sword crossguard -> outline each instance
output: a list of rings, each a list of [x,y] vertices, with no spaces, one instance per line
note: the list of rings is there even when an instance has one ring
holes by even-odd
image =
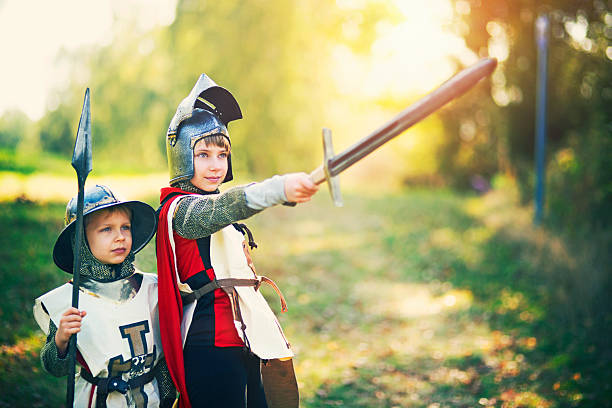
[[[311,180],[316,184],[320,184],[327,181],[331,196],[334,203],[337,207],[343,206],[343,202],[340,190],[339,181],[337,176],[331,176],[329,169],[329,162],[334,156],[331,130],[328,128],[323,128],[322,134],[324,157],[323,164],[313,171],[310,175]]]

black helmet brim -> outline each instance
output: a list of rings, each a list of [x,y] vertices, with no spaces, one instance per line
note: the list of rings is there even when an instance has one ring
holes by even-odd
[[[126,206],[131,210],[132,216],[131,220],[132,228],[132,252],[137,253],[149,242],[156,232],[157,222],[157,217],[154,209],[148,204],[138,201],[125,201],[111,203],[94,208],[85,215],[88,215],[100,210],[118,206]],[[72,244],[72,238],[76,225],[76,220],[72,220],[61,232],[57,239],[53,249],[53,259],[56,265],[61,269],[69,273],[73,273],[74,256]]]

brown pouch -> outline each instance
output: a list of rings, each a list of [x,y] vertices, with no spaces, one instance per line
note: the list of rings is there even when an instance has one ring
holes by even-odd
[[[293,365],[292,358],[285,358],[283,359],[278,359],[262,360],[261,367],[262,380],[268,408],[295,408],[299,407],[299,393]]]

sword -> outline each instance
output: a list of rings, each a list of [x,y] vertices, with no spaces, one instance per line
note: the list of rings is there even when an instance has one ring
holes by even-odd
[[[388,122],[337,155],[334,156],[331,133],[331,129],[323,128],[323,141],[324,157],[323,164],[310,173],[311,180],[317,185],[327,181],[333,201],[336,206],[342,206],[342,200],[337,175],[368,155],[381,146],[443,106],[450,101],[462,95],[484,78],[493,72],[497,64],[497,60],[493,58],[483,58],[478,62],[456,74],[430,93],[401,112]]]
[[[72,307],[78,309],[79,297],[79,289],[80,267],[81,263],[80,250],[82,242],[83,232],[84,185],[87,177],[92,168],[91,129],[91,121],[89,88],[87,88],[85,93],[83,106],[80,118],[72,160],[72,166],[76,170],[78,182],[77,211],[77,215],[75,227],[75,240],[73,252],[74,257],[73,268],[73,278]],[[75,374],[77,335],[76,333],[71,336],[69,343],[69,369],[67,381],[67,407],[73,407],[75,382]]]

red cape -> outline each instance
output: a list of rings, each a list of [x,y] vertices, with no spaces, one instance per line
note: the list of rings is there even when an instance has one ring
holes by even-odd
[[[171,194],[178,193],[176,197],[172,197],[162,206],[159,217],[156,240],[158,285],[158,291],[159,319],[162,344],[167,365],[176,388],[180,393],[179,408],[191,408],[186,389],[184,367],[182,338],[180,329],[183,315],[183,305],[179,290],[174,267],[174,254],[168,236],[168,209],[172,202],[180,195],[190,194],[180,189],[168,187],[161,190],[160,203]]]

